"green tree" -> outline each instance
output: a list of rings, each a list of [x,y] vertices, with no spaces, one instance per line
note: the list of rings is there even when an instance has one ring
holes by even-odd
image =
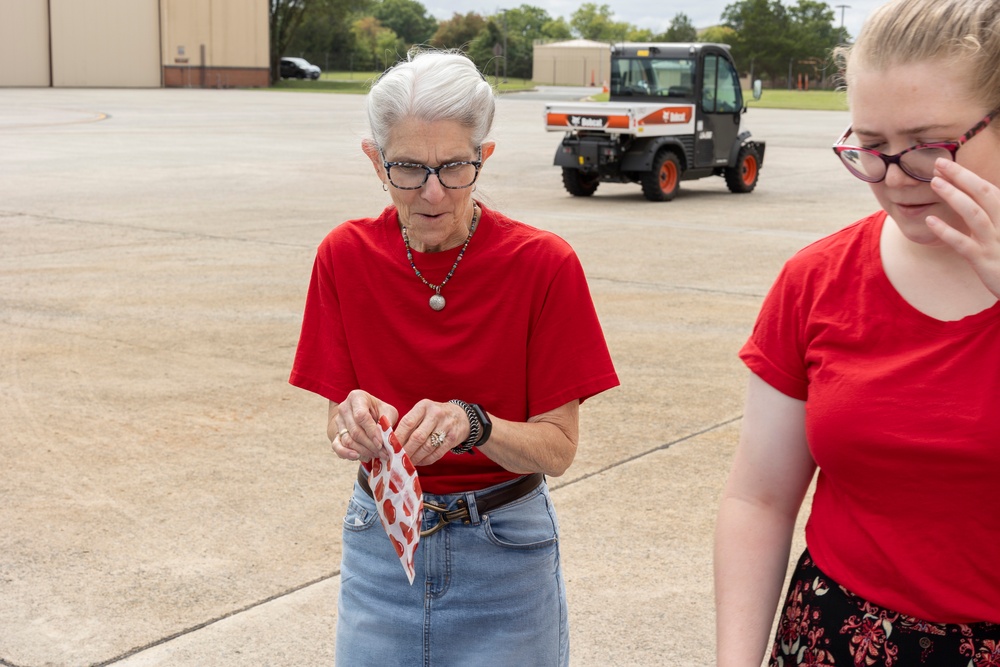
[[[428,43],[436,31],[437,27],[437,21],[433,16],[429,16],[423,4],[414,0],[382,0],[373,7],[372,15],[385,27],[390,29],[409,45]]]
[[[742,0],[727,6],[722,15],[723,23],[735,32],[731,45],[734,57],[743,71],[752,70],[756,76],[767,75],[773,80],[787,74],[794,53],[790,16],[779,0]]]
[[[793,33],[794,48],[792,56],[797,60],[797,65],[803,72],[819,78],[822,84],[834,67],[831,56],[833,48],[845,38],[839,28],[834,26],[835,15],[833,9],[825,2],[814,0],[798,0],[796,5],[789,7],[789,11]]]
[[[384,26],[373,16],[366,16],[355,21],[352,26],[356,48],[355,55],[355,62],[359,69],[366,69],[383,70],[394,64],[404,56],[408,45],[392,30]]]
[[[549,20],[542,26],[542,38],[552,40],[567,40],[571,39],[573,35],[571,27],[564,18],[560,17]]]
[[[669,27],[663,36],[663,41],[672,42],[693,42],[697,41],[697,31],[690,19],[686,14],[681,12],[676,14],[672,20]]]
[[[523,4],[518,7],[501,11],[490,17],[485,28],[470,45],[469,54],[485,73],[493,75],[498,73],[517,78],[531,78],[534,40],[547,39],[567,39],[568,28],[564,22],[554,21],[546,10],[531,5]]]
[[[494,15],[487,19],[486,25],[469,45],[467,53],[481,71],[485,74],[495,76],[502,74],[504,70],[501,66],[502,61],[497,59],[494,52],[498,47],[502,48],[504,37],[503,28]],[[511,67],[508,59],[507,66],[507,72],[509,76],[517,76],[515,68]],[[508,36],[508,54],[510,51],[511,43],[517,39]]]
[[[599,5],[595,3],[584,3],[571,15],[570,24],[576,34],[585,39],[611,42],[624,40],[633,29],[629,23],[615,22],[609,5],[605,4]]]
[[[668,41],[664,35],[657,35],[650,29],[636,27],[632,26],[624,37],[625,41],[640,42],[651,42]]]
[[[466,48],[486,26],[486,19],[480,14],[471,11],[464,15],[455,12],[451,19],[440,22],[434,35],[430,38],[429,43],[436,48]]]
[[[698,37],[698,41],[704,43],[714,43],[732,45],[736,38],[735,31],[730,27],[723,25],[717,25],[704,29]]]
[[[312,4],[311,0],[269,0],[270,64],[270,75],[272,83],[278,82],[280,76],[279,62],[303,21],[307,10]]]
[[[299,55],[326,69],[354,69],[355,40],[352,25],[355,19],[369,12],[374,0],[312,0],[309,10],[305,14],[302,24],[282,55]]]

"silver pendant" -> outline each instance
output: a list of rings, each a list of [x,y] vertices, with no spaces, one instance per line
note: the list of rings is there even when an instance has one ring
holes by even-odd
[[[430,297],[429,302],[430,307],[435,311],[441,311],[445,307],[446,303],[445,298],[438,293],[436,293]]]

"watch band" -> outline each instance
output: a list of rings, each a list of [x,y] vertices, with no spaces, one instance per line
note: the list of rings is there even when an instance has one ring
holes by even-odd
[[[463,408],[468,418],[470,425],[469,437],[463,442],[452,448],[452,452],[457,454],[472,453],[473,448],[485,443],[490,436],[492,425],[487,415],[480,406],[456,399],[449,401]]]

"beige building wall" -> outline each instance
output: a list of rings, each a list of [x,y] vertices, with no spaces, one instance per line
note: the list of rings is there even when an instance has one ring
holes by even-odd
[[[50,86],[49,24],[47,0],[0,0],[0,86]]]
[[[599,88],[609,81],[610,73],[610,47],[607,43],[584,40],[572,40],[565,42],[557,42],[545,44],[535,44],[533,48],[533,71],[532,80],[537,83],[559,85],[588,86],[592,84]]]
[[[161,0],[163,48],[162,58],[166,85],[227,87],[237,85],[268,85],[269,49],[268,0]]]
[[[48,0],[51,9],[52,71],[52,86],[109,87],[157,87],[161,86],[159,0]]]
[[[269,0],[0,0],[0,86],[133,87],[186,86],[212,87],[269,86]]]

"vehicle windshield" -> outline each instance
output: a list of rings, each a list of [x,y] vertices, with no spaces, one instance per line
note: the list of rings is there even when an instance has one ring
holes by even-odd
[[[625,96],[634,95],[684,98],[693,96],[695,60],[691,58],[636,58],[614,58],[611,65],[611,76],[610,95],[615,96]]]

